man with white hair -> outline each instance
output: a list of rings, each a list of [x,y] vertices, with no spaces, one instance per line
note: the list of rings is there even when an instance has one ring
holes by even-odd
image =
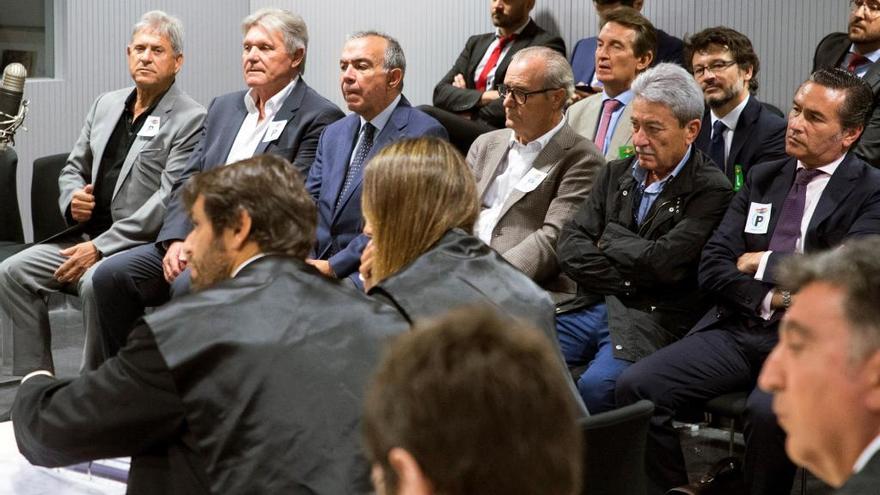
[[[564,357],[571,368],[587,367],[576,383],[591,414],[615,408],[614,391],[618,376],[634,363],[683,336],[706,307],[697,283],[697,269],[701,250],[722,217],[733,193],[723,173],[701,152],[692,146],[700,130],[703,109],[702,92],[688,73],[678,65],[662,63],[638,76],[632,84],[633,95],[631,122],[635,155],[609,164],[601,170],[590,195],[560,235],[558,255],[563,272],[578,283],[578,298],[557,310],[557,332]]]
[[[11,318],[13,327],[13,375],[24,375],[36,369],[53,370],[50,329],[46,297],[48,293],[63,291],[81,296],[88,350],[97,330],[96,313],[98,309],[92,288],[92,277],[103,258],[153,240],[159,230],[172,184],[180,174],[197,143],[205,114],[204,108],[186,95],[174,81],[183,63],[181,21],[160,11],[150,11],[133,28],[130,44],[126,48],[129,70],[135,86],[103,94],[95,100],[59,178],[59,206],[70,227],[59,236],[31,247],[6,260],[0,267],[0,304]],[[96,356],[87,351],[83,366],[92,367]]]
[[[308,86],[301,76],[304,70],[308,41],[307,26],[301,17],[286,10],[268,8],[259,10],[243,19],[242,64],[244,79],[249,89],[218,96],[210,105],[200,143],[174,188],[157,240],[113,258],[95,273],[94,288],[99,304],[100,348],[95,352],[107,360],[123,346],[130,331],[147,306],[158,306],[167,301],[172,293],[188,292],[189,280],[186,255],[181,251],[183,243],[192,226],[177,192],[182,184],[191,176],[208,169],[265,153],[271,153],[288,159],[305,177],[314,161],[320,135],[327,125],[343,117],[343,113],[333,104]]]

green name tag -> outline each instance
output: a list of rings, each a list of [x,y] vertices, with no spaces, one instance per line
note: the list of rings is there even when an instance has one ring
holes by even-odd
[[[630,145],[625,145],[618,148],[619,159],[623,159],[631,157],[635,155],[635,150],[634,146]]]

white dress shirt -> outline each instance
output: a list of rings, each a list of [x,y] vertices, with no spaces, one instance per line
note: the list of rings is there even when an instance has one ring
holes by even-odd
[[[244,103],[248,113],[241,125],[228,155],[225,163],[228,164],[253,157],[256,150],[275,116],[282,106],[287,97],[292,91],[298,80],[298,76],[266,102],[264,106],[264,118],[259,121],[259,110],[254,100],[253,89],[249,90],[244,96]]]
[[[724,141],[724,153],[725,163],[728,160],[732,144],[733,135],[737,126],[738,121],[741,114],[750,99],[750,95],[747,94],[746,98],[726,115],[721,118],[717,117],[712,109],[710,112],[710,118],[712,126],[710,129],[714,128],[714,124],[719,120],[725,124],[726,128],[722,134]],[[728,167],[736,165],[737,164],[729,164]]]
[[[856,461],[853,468],[853,474],[859,473],[867,464],[880,450],[880,434],[872,440],[872,441],[859,456]]]
[[[474,73],[474,82],[476,85],[477,80],[487,64],[492,53],[500,42],[501,35],[499,30],[496,30],[495,38],[489,46],[477,66]],[[512,45],[515,41],[515,39],[507,43],[501,52],[494,67],[490,69],[486,81],[486,91],[492,90],[494,87],[495,72],[510,50]],[[524,24],[513,32],[518,36],[531,20],[530,17]]]
[[[565,119],[561,118],[560,122],[551,130],[538,138],[526,144],[522,144],[517,141],[515,133],[511,131],[507,154],[495,172],[496,176],[485,192],[482,199],[482,208],[475,229],[476,236],[487,244],[491,244],[492,233],[500,219],[501,212],[507,199],[520,181],[531,169],[535,160],[547,144],[565,124]]]
[[[804,212],[800,228],[800,235],[795,245],[795,253],[804,253],[804,239],[812,217],[823,192],[833,174],[846,156],[845,154],[829,164],[818,168],[825,173],[813,178],[806,188]],[[772,290],[765,295],[760,310],[760,316],[768,321],[775,311],[771,308]],[[772,252],[768,250],[763,253],[758,268],[754,277],[757,281],[763,279],[769,257]],[[796,171],[805,168],[804,164],[798,161]]]

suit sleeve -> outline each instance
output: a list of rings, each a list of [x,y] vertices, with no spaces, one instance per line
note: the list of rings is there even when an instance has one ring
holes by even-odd
[[[604,163],[604,158],[591,146],[577,146],[572,149],[568,158],[576,161],[568,167],[561,179],[555,194],[545,214],[543,226],[506,251],[502,255],[506,260],[538,282],[557,276],[559,272],[556,251],[559,234],[564,224],[570,220],[579,206],[586,198],[592,186],[595,173]]]
[[[323,131],[318,140],[316,147],[316,153],[315,158],[309,169],[305,184],[308,191],[316,203],[319,201],[323,175],[325,148],[325,135]]]
[[[101,95],[93,103],[86,117],[78,139],[75,143],[65,165],[61,171],[58,179],[59,187],[59,206],[61,213],[71,226],[76,223],[70,215],[70,209],[73,193],[91,182],[93,159],[94,159],[91,148],[91,130],[96,114],[96,110],[103,95]]]
[[[68,465],[89,460],[133,455],[176,438],[185,429],[184,411],[171,375],[157,347],[149,328],[142,322],[132,333],[125,348],[115,357],[107,361],[97,370],[74,379],[58,380],[45,376],[34,376],[20,386],[12,410],[13,425],[19,450],[32,464],[51,467]]]
[[[433,97],[433,106],[452,112],[462,112],[472,110],[476,108],[480,100],[482,92],[472,88],[473,84],[472,75],[468,73],[468,68],[471,57],[482,57],[483,54],[474,53],[475,46],[479,40],[480,36],[472,36],[468,40],[463,50],[459,55],[450,71],[446,74],[434,88]],[[468,88],[458,88],[452,85],[456,74],[462,74],[467,83]]]
[[[325,127],[330,124],[344,117],[344,115],[337,107],[328,104],[327,106],[319,110],[314,117],[307,125],[307,129],[302,134],[296,153],[291,160],[294,167],[302,173],[304,177],[308,177],[312,166],[315,160],[320,137]]]
[[[181,123],[171,142],[171,146],[168,152],[160,179],[160,186],[138,209],[129,216],[115,221],[109,229],[93,240],[95,246],[105,256],[141,244],[153,241],[160,230],[173,185],[177,180],[201,137],[206,109],[198,105],[179,111],[175,118]]]

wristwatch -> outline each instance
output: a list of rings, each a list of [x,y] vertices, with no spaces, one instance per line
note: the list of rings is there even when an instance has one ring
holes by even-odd
[[[787,290],[783,290],[781,291],[782,301],[782,308],[787,309],[791,306],[792,300],[791,292]]]

